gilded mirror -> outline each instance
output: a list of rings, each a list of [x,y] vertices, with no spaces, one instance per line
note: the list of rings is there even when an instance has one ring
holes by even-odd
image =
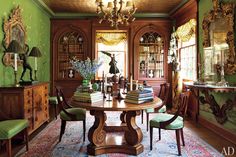
[[[203,21],[202,25],[203,33],[203,46],[204,48],[220,46],[221,45],[226,45],[228,46],[228,50],[224,58],[224,70],[226,74],[235,74],[236,72],[236,57],[235,44],[234,23],[235,3],[226,3],[220,2],[219,4],[219,0],[212,0],[213,4],[213,10],[212,10],[205,15]],[[218,71],[220,71],[220,66],[216,66]]]
[[[6,50],[11,41],[14,40],[18,41],[20,45],[24,48],[26,44],[26,29],[24,25],[23,24],[21,14],[21,10],[19,6],[17,6],[17,7],[13,9],[9,17],[10,18],[5,17],[3,26],[4,36],[3,45],[5,49]],[[13,66],[14,61],[13,60],[13,53],[5,52],[4,51],[3,60],[4,65],[9,66]]]

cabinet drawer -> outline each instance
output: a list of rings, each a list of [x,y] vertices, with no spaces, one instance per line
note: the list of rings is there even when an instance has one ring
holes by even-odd
[[[25,119],[27,119],[29,124],[28,128],[28,132],[31,133],[33,130],[33,117],[32,116],[30,117],[25,117]]]
[[[25,90],[24,91],[24,104],[25,108],[32,108],[32,96],[33,92],[32,94],[32,89],[27,89]]]
[[[25,118],[32,117],[33,115],[33,108],[32,107],[30,108],[24,108],[24,114]]]

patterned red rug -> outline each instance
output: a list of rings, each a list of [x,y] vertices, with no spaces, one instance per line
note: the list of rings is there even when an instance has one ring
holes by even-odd
[[[29,151],[25,153],[25,148],[20,151],[16,156],[19,157],[84,157],[89,156],[86,152],[86,147],[88,143],[87,139],[83,143],[82,132],[82,122],[71,122],[67,123],[67,126],[61,142],[58,143],[60,128],[60,119],[56,119],[58,120],[53,121],[39,134],[32,140],[30,142],[29,147]],[[158,139],[158,129],[154,129],[153,151],[149,151],[149,134],[146,130],[146,124],[140,124],[140,117],[137,117],[137,121],[138,125],[142,128],[143,134],[143,139],[142,143],[144,146],[144,152],[137,156],[141,157],[154,156],[164,157],[168,157],[177,156],[177,148],[175,136],[175,131],[168,131],[162,130],[162,138],[160,142]],[[183,157],[221,157],[224,156],[201,139],[195,135],[196,134],[187,128],[184,128],[185,147],[181,147]],[[109,112],[107,115],[110,122],[119,121],[119,113],[114,114],[114,112]],[[94,121],[94,117],[90,116],[88,111],[87,113],[86,122],[87,128],[87,132],[92,125]],[[100,157],[128,157],[129,155],[114,153],[110,154],[100,155]]]

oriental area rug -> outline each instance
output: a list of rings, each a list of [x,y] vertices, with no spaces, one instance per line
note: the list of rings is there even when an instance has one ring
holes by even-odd
[[[30,141],[29,146],[29,151],[25,153],[25,147],[15,157],[90,157],[86,152],[88,143],[87,134],[86,135],[86,140],[87,141],[83,142],[82,128],[82,122],[67,122],[66,129],[61,142],[59,143],[60,124],[61,122],[59,116],[58,119],[53,121],[43,130],[34,138]],[[175,131],[169,130],[162,130],[161,135],[162,138],[159,142],[158,137],[158,129],[154,129],[153,144],[153,149],[154,150],[150,151],[149,146],[149,132],[146,131],[146,124],[144,118],[144,124],[141,124],[140,115],[136,119],[138,126],[142,129],[143,133],[143,139],[142,143],[144,146],[144,152],[137,156],[140,157],[173,157],[178,155],[175,135]],[[208,144],[200,138],[193,132],[189,129],[184,127],[185,147],[181,146],[182,157],[222,157],[223,155]],[[119,122],[119,112],[107,112],[107,120],[110,121],[115,122],[115,121]],[[86,125],[86,133],[88,133],[89,128],[93,125],[94,117],[90,115],[87,110]],[[122,154],[116,153],[108,154],[99,155],[99,157],[131,157],[131,155]]]

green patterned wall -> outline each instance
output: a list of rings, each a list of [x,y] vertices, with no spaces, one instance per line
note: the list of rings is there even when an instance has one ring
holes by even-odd
[[[222,125],[217,122],[213,114],[212,114],[208,104],[201,104],[200,107],[200,116],[214,123],[220,127],[224,128],[234,133],[236,132],[236,106],[234,105],[233,109],[229,111],[227,111],[228,120]],[[203,32],[202,27],[202,23],[204,15],[204,14],[209,12],[209,10],[213,9],[213,5],[211,0],[200,0],[199,3],[199,35],[200,33],[199,40],[199,48],[201,56],[201,60],[203,60],[202,56],[203,52],[203,43],[202,45],[203,40],[202,36]],[[224,104],[228,98],[229,99],[234,100],[236,96],[236,93],[212,93],[214,96],[218,104]],[[236,84],[236,75],[230,75],[232,76],[227,76],[225,77],[228,82],[232,84]],[[225,2],[235,2],[235,0],[222,0]],[[236,24],[236,20],[235,18],[235,22]]]
[[[50,81],[50,17],[42,10],[31,0],[0,0],[0,13],[1,19],[0,24],[3,26],[4,17],[9,17],[12,9],[19,5],[22,10],[21,12],[23,20],[24,25],[26,26],[27,36],[27,43],[31,49],[32,47],[37,46],[41,51],[42,57],[38,58],[38,71],[37,76],[39,81]],[[3,65],[2,60],[0,63],[0,86],[14,84],[14,69],[11,67],[7,67]],[[3,27],[1,28],[0,35],[0,44],[4,38]],[[0,48],[0,55],[1,61],[3,55],[4,49],[1,43]],[[34,70],[34,60],[31,56],[28,60]],[[18,81],[22,72],[22,65],[18,69]],[[29,80],[29,71],[27,71],[25,75],[24,80]]]

